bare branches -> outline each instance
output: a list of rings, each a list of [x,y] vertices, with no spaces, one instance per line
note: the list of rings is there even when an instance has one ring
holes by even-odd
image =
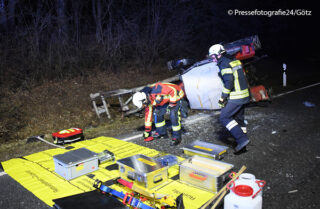
[[[15,65],[20,62],[25,72],[27,77],[34,79],[62,77],[79,73],[84,74],[94,68],[116,71],[116,66],[129,62],[132,66],[148,69],[156,62],[161,59],[166,59],[186,52],[188,47],[187,42],[191,40],[192,28],[186,24],[186,20],[192,18],[192,7],[187,7],[178,0],[148,1],[122,0],[99,0],[83,1],[61,0],[39,0],[35,1],[25,0],[0,0],[0,25],[5,34],[9,29],[4,26],[9,24],[8,19],[8,2],[15,6],[13,18],[15,27],[15,32],[13,36],[5,36],[4,42],[0,42],[0,49],[9,50],[6,46],[13,42],[17,44],[10,46],[14,49],[14,59],[6,53],[2,53],[4,57],[0,56],[0,60],[7,60]]]

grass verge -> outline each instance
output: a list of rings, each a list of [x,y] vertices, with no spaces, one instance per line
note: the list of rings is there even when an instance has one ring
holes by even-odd
[[[122,118],[120,112],[119,108],[114,105],[111,107],[112,120],[108,120],[104,115],[102,119],[98,119],[93,109],[89,94],[101,91],[107,91],[122,88],[131,88],[162,80],[171,76],[168,71],[160,68],[155,68],[151,71],[147,72],[135,69],[130,69],[123,73],[103,72],[99,71],[86,77],[78,77],[54,82],[52,81],[44,81],[41,85],[28,84],[13,90],[8,88],[1,88],[0,92],[1,98],[0,103],[1,107],[0,112],[0,161],[34,152],[49,147],[43,143],[37,143],[26,144],[26,138],[37,135],[49,134],[61,130],[73,127],[83,128],[85,136],[88,138],[96,137],[102,134],[113,136],[124,133],[128,130],[139,125],[143,125],[143,119],[137,121],[137,117],[133,116]],[[110,100],[111,104],[117,101]]]

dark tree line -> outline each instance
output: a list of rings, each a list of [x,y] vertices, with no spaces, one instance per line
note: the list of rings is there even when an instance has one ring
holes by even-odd
[[[53,78],[72,74],[86,74],[90,68],[109,69],[116,69],[121,64],[132,63],[140,67],[148,67],[163,55],[167,57],[179,55],[185,49],[185,43],[191,39],[192,27],[186,24],[193,14],[187,4],[172,0],[162,1],[109,0],[74,1],[70,0],[1,0],[0,4],[1,54],[1,80],[6,76],[12,76],[23,79]]]
[[[59,78],[76,75],[85,75],[94,69],[119,71],[122,66],[128,65],[135,66],[139,68],[150,69],[153,64],[159,62],[163,64],[169,59],[186,56],[192,56],[196,58],[203,57],[211,43],[224,41],[231,41],[248,35],[252,35],[268,28],[278,32],[284,29],[280,27],[286,25],[284,21],[277,27],[272,27],[268,20],[256,18],[236,18],[227,16],[227,10],[231,8],[238,8],[244,4],[240,2],[232,4],[228,1],[184,0],[89,0],[85,1],[75,0],[0,0],[0,82],[4,82],[10,78],[14,78],[14,82],[18,85],[25,80],[32,80]]]

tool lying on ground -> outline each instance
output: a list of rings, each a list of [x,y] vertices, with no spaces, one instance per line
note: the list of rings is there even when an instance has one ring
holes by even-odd
[[[27,142],[36,140],[39,140],[48,144],[59,148],[66,149],[65,147],[58,145],[52,143],[47,141],[47,140],[44,139],[44,135],[40,135],[42,136],[32,136],[27,139]]]
[[[45,135],[33,136],[32,136],[27,139],[28,143],[30,141],[39,140],[48,144],[59,148],[66,149],[65,147],[57,145],[60,144],[64,145],[63,144],[72,142],[84,139],[83,130],[79,128],[71,128],[69,129],[68,129],[56,132],[51,134],[53,139],[54,144],[46,140],[45,139]]]
[[[103,194],[107,194],[112,195],[116,197],[121,199],[123,204],[129,204],[129,205],[139,209],[156,209],[152,207],[143,203],[142,200],[135,198],[133,193],[128,193],[124,194],[123,192],[120,192],[104,185],[103,185],[101,181],[97,179],[92,186],[100,190]]]
[[[204,209],[208,207],[211,203],[217,199],[217,200],[213,206],[212,205],[211,209],[215,209],[226,194],[228,190],[227,189],[227,185],[231,182],[235,180],[246,170],[246,166],[242,166],[241,168],[226,185],[221,189],[220,189],[218,193],[205,204],[200,208],[203,209]]]
[[[176,207],[176,200],[170,196],[168,195],[155,193],[154,191],[148,189],[141,186],[137,185],[132,182],[130,182],[120,178],[120,179],[117,180],[117,182],[133,191],[138,193],[146,197],[151,198],[158,202],[160,202],[161,205],[164,206]]]

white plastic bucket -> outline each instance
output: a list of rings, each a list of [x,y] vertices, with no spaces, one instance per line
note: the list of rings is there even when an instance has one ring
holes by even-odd
[[[247,173],[242,173],[236,181],[233,181],[228,184],[227,187],[230,191],[230,192],[224,199],[224,209],[261,209],[262,207],[262,188],[265,184],[265,181],[261,180],[256,180],[254,175]]]

